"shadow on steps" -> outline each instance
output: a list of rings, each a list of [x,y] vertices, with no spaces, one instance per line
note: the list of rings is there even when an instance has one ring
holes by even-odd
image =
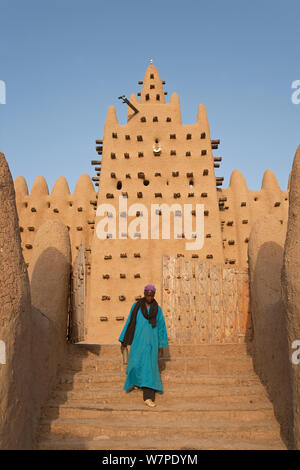
[[[127,436],[128,430],[126,424],[132,414],[133,424],[129,428],[130,434],[137,446],[147,449],[146,443],[139,442],[138,436],[134,436],[134,429],[143,424],[145,432],[150,432],[147,442],[153,444],[154,449],[165,448],[172,449],[187,448],[219,448],[267,448],[285,448],[279,437],[278,424],[270,417],[269,403],[260,405],[261,393],[259,381],[253,370],[251,354],[251,345],[170,345],[163,359],[159,361],[165,390],[170,390],[160,402],[170,404],[150,410],[142,405],[126,405],[125,398],[120,398],[120,407],[116,405],[121,394],[125,379],[125,372],[119,346],[111,345],[70,345],[69,352],[58,388],[54,392],[55,406],[45,411],[41,426],[40,447],[69,448],[121,448],[126,444],[126,448],[131,448]],[[80,392],[82,396],[93,393],[95,385],[102,389],[104,398],[100,398],[99,405],[84,406],[80,395],[76,406],[69,408],[70,394]],[[237,387],[259,394],[256,402],[257,410],[246,404],[248,399],[238,400],[238,393],[244,394]],[[195,409],[187,410],[182,404],[182,399],[192,400],[194,396],[198,403]],[[153,410],[170,418],[157,424],[152,422]],[[122,393],[134,402],[138,396],[138,392]],[[168,437],[174,435],[174,427],[177,427],[178,439],[172,443]],[[76,417],[76,413],[81,413],[82,418]],[[94,411],[96,418],[83,417],[92,416]],[[207,418],[214,415],[214,421]],[[178,410],[174,405],[178,401]],[[250,407],[250,416],[246,414]],[[258,420],[265,416],[265,421]]]

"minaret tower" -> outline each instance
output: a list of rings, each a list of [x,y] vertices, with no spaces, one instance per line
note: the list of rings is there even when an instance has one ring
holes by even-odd
[[[94,235],[91,250],[91,270],[89,282],[87,341],[91,343],[107,344],[116,343],[132,304],[138,297],[143,295],[143,288],[148,283],[154,283],[157,289],[156,298],[159,304],[161,300],[162,254],[191,257],[223,263],[223,255],[220,218],[217,190],[218,180],[215,175],[209,126],[205,106],[199,105],[196,124],[182,125],[179,98],[174,92],[167,104],[165,98],[164,83],[152,61],[146,71],[140,93],[131,95],[128,101],[128,122],[124,125],[119,124],[114,105],[108,109],[104,131],[102,157]],[[176,232],[181,220],[183,228],[184,208],[188,204],[192,205],[191,212],[194,232],[196,204],[204,204],[204,242],[201,249],[196,248],[196,239],[188,240]],[[170,239],[162,238],[162,210],[154,207],[163,204],[170,208]],[[99,234],[104,225],[106,219],[106,239],[100,239]],[[187,249],[187,242],[194,243],[195,249]],[[123,202],[119,208],[119,196]],[[112,225],[116,219],[116,231]],[[142,237],[146,232],[148,237]]]

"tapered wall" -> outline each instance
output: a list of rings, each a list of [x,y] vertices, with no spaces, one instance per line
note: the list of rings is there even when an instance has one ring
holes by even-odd
[[[31,366],[32,359],[31,354],[32,324],[30,291],[28,274],[22,254],[14,187],[10,171],[4,155],[0,152],[0,287],[0,340],[5,343],[5,362],[0,364],[0,449],[30,449],[33,437],[33,431],[31,410],[33,403],[31,393],[31,387],[33,378]]]
[[[300,265],[300,249],[299,242],[300,220],[300,190],[299,186],[300,178],[300,145],[296,153],[293,164],[290,185],[289,204],[290,202],[287,230],[287,234],[284,247],[282,272],[281,273],[281,285],[283,302],[285,307],[288,345],[290,358],[290,367],[293,401],[293,415],[294,445],[296,449],[300,450],[300,375],[299,352],[296,358],[292,360],[293,354],[300,350],[296,342],[296,349],[293,343],[300,340],[300,309],[299,305],[300,297],[300,281],[299,277]]]

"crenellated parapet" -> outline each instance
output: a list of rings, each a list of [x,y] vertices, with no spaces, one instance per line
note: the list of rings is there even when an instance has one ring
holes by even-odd
[[[222,232],[222,240],[224,252],[224,258],[225,264],[236,264],[242,267],[247,267],[248,263],[248,247],[249,237],[252,227],[258,218],[268,214],[274,215],[282,224],[286,223],[288,215],[288,190],[281,190],[276,177],[271,170],[266,170],[263,176],[261,190],[252,190],[248,189],[246,181],[242,174],[239,170],[234,170],[231,175],[229,187],[222,189],[219,193],[219,202],[221,199],[220,212],[220,220]]]
[[[95,215],[97,196],[89,174],[82,174],[78,180],[73,194],[71,194],[69,188],[66,178],[61,175],[56,181],[50,195],[46,179],[42,176],[38,176],[35,180],[29,194],[25,179],[21,176],[17,177],[14,183],[22,244],[23,255],[26,263],[29,265],[31,257],[33,245],[36,233],[40,226],[47,220],[59,220],[65,224],[68,228],[70,237],[72,254],[72,260],[76,256],[77,248],[80,244],[82,237],[86,239],[86,246],[89,247],[91,243],[94,227]]]

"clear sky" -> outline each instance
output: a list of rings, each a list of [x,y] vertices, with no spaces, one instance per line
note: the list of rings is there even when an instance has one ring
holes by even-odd
[[[183,124],[195,123],[198,104],[205,103],[207,110],[212,138],[220,138],[221,144],[213,155],[223,157],[221,168],[216,170],[216,176],[224,176],[223,188],[228,186],[231,172],[236,168],[241,170],[250,189],[260,189],[264,171],[269,168],[274,172],[282,189],[287,189],[288,177],[296,149],[300,142],[300,105],[292,104],[292,82],[300,79],[300,0],[251,0],[183,0],[126,0],[0,0],[0,79],[6,83],[6,104],[0,104],[0,151],[5,153],[14,179],[20,175],[24,176],[30,190],[37,175],[45,176],[50,192],[58,176],[65,175],[72,193],[80,173],[94,174],[90,161],[97,158],[95,150],[95,138],[102,138],[105,119],[108,107],[115,104],[120,122],[125,124],[126,106],[117,98],[122,94],[128,96],[141,90],[137,80],[142,80],[151,57],[166,84],[167,101],[173,92],[177,92],[180,98]]]

